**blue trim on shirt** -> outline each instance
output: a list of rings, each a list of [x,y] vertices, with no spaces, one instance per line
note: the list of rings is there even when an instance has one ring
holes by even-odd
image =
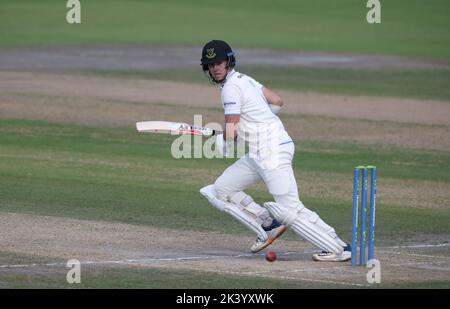
[[[240,117],[241,114],[223,114],[226,116],[238,116],[239,115]]]
[[[282,145],[287,144],[292,142],[293,143],[292,139],[291,141],[284,142],[278,145]]]

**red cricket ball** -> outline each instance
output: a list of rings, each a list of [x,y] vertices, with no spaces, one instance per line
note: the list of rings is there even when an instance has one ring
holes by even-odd
[[[277,256],[275,252],[273,251],[268,251],[265,256],[266,260],[270,262],[274,262],[277,258]]]

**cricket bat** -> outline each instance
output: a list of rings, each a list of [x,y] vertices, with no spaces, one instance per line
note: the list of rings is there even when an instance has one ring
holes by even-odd
[[[214,130],[206,127],[194,126],[186,123],[163,121],[144,121],[136,123],[136,127],[138,132],[156,133],[162,133],[174,135],[191,135],[212,136],[217,135],[222,133],[222,131]]]

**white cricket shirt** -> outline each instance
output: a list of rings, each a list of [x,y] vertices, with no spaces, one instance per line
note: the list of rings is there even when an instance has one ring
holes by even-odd
[[[225,115],[240,115],[240,121],[237,127],[237,131],[238,137],[246,141],[249,145],[250,151],[254,150],[258,152],[260,156],[264,156],[263,153],[271,152],[280,145],[292,142],[291,138],[286,131],[279,117],[272,112],[266,99],[263,93],[263,85],[246,75],[233,70],[228,73],[226,80],[221,85],[221,99]]]

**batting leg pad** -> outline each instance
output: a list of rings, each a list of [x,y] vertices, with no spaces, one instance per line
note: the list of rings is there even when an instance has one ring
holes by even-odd
[[[227,203],[218,198],[213,184],[200,188],[200,192],[210,203],[212,205],[221,211],[224,211],[226,204]]]
[[[344,250],[339,241],[334,229],[328,225],[315,213],[304,207],[297,209],[290,209],[274,202],[268,202],[263,205],[278,221],[290,227],[297,234],[315,245],[325,251],[339,254]]]
[[[239,191],[229,196],[230,202],[243,208],[244,211],[253,216],[256,221],[261,225],[267,226],[265,225],[272,223],[272,219],[268,210],[264,208],[255,202],[252,197],[242,191]]]
[[[248,228],[256,233],[260,239],[264,241],[268,239],[268,235],[264,230],[261,225],[261,220],[259,220],[257,215],[246,210],[242,203],[235,204],[234,202],[224,201],[218,198],[214,189],[214,185],[209,185],[200,189],[200,193],[215,207],[221,211],[229,214],[243,224]],[[261,209],[266,210],[260,206],[259,206]]]

